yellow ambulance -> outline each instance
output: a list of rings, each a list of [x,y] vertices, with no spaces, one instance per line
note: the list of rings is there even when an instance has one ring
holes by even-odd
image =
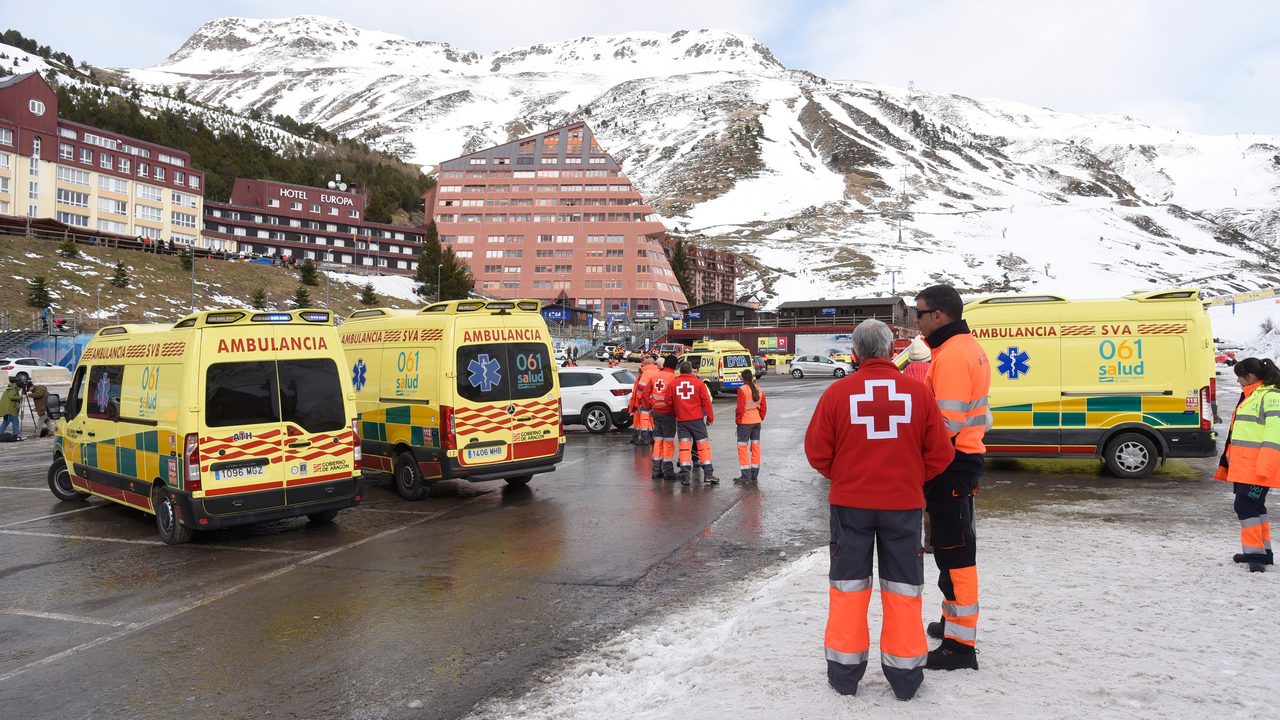
[[[1124,478],[1145,476],[1168,457],[1211,457],[1216,452],[1213,425],[1216,385],[1210,320],[1196,288],[1136,293],[1120,299],[1073,300],[1051,295],[989,297],[965,304],[964,318],[993,366],[990,401],[994,424],[984,440],[989,456],[1052,457],[1101,457],[1113,474]]]
[[[126,324],[102,328],[88,344],[80,359],[59,421],[48,484],[58,499],[71,500],[94,495],[154,514],[161,539],[170,544],[187,542],[195,531],[305,515],[312,522],[330,522],[340,510],[358,504],[362,491],[354,394],[345,371],[340,341],[329,311],[260,312],[251,310],[220,310],[196,313],[175,324]]]
[[[681,360],[690,362],[698,376],[705,382],[712,397],[716,397],[720,392],[735,391],[742,386],[741,371],[753,368],[752,356],[738,341],[728,340],[715,341],[705,340],[694,342],[692,349],[681,356]]]
[[[435,303],[420,310],[370,309],[353,312],[341,328],[341,336],[360,414],[364,469],[393,474],[395,490],[408,500],[425,498],[433,481],[456,478],[472,481],[503,479],[510,485],[526,485],[534,474],[552,472],[563,457],[564,443],[559,390],[550,337],[538,300],[464,300]]]

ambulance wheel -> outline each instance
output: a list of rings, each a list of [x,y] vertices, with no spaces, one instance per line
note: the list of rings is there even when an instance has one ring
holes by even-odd
[[[178,520],[176,503],[165,490],[163,483],[156,483],[153,487],[151,500],[156,516],[157,529],[163,542],[172,545],[182,544],[190,541],[194,533],[192,529],[184,525]]]
[[[847,374],[843,368],[837,368],[834,372],[834,377],[838,378],[842,378]]]
[[[70,474],[64,459],[60,457],[54,461],[49,470],[47,478],[50,489],[59,500],[66,501],[85,500],[90,494],[77,491],[72,484]]]
[[[790,373],[793,378],[799,379],[803,377],[803,371],[798,368],[794,368]]]
[[[332,523],[336,518],[339,512],[338,510],[329,510],[321,512],[307,514],[308,522],[312,524],[325,524]]]
[[[582,417],[582,421],[585,427],[593,434],[601,434],[605,433],[610,429],[611,425],[610,413],[606,407],[602,405],[590,405],[583,412]]]
[[[397,457],[394,478],[394,483],[397,493],[404,499],[414,501],[420,500],[426,497],[429,491],[429,486],[422,474],[413,455],[408,452],[403,452]]]
[[[527,485],[532,479],[534,475],[530,474],[528,475],[514,476],[512,477],[504,478],[506,485],[513,487],[522,487]]]
[[[1109,442],[1104,453],[1104,460],[1111,473],[1120,478],[1136,478],[1146,476],[1153,471],[1158,460],[1156,445],[1145,435],[1137,433],[1122,433]]]

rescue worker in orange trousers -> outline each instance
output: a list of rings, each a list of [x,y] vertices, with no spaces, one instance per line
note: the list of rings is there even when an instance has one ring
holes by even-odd
[[[836,381],[823,393],[805,434],[805,452],[811,466],[832,482],[829,495],[831,536],[829,611],[824,642],[829,684],[841,694],[854,695],[867,668],[870,645],[867,616],[872,590],[873,549],[878,551],[883,622],[880,638],[881,669],[900,700],[911,700],[922,683],[928,650],[921,613],[924,577],[921,523],[925,482],[946,468],[955,455],[941,412],[932,394],[921,382],[902,375],[890,360],[892,333],[882,321],[864,320],[853,332],[852,342],[861,366],[854,374]]]
[[[737,483],[757,483],[761,462],[761,452],[760,443],[762,423],[767,413],[767,401],[763,392],[755,382],[753,373],[750,369],[741,371],[743,385],[738,389],[735,416],[737,435],[737,448],[740,470],[740,476],[733,481]]]
[[[673,407],[668,398],[667,389],[676,380],[675,369],[680,361],[674,354],[665,358],[662,369],[652,377],[648,393],[648,404],[654,420],[654,439],[652,455],[652,479],[663,479],[673,482],[676,478],[677,450],[677,427]]]
[[[1242,394],[1232,419],[1226,443],[1215,478],[1233,483],[1234,505],[1241,527],[1240,536],[1242,552],[1234,555],[1234,562],[1248,564],[1250,572],[1264,572],[1266,566],[1274,564],[1270,528],[1265,501],[1269,488],[1280,487],[1280,387],[1280,370],[1272,360],[1250,357],[1236,363],[1234,370],[1241,384]]]
[[[991,380],[990,362],[963,319],[963,301],[951,286],[935,285],[925,289],[915,297],[915,310],[921,331],[933,355],[924,383],[934,393],[955,450],[955,458],[947,469],[925,485],[926,512],[929,516],[934,559],[939,570],[938,585],[944,596],[941,621],[928,624],[927,633],[943,643],[929,654],[927,669],[977,669],[976,638],[979,615],[979,600],[976,549],[975,499],[984,465],[984,437],[992,422],[988,397]]]
[[[648,390],[654,376],[659,371],[656,363],[651,359],[647,357],[642,360],[639,374],[634,384],[629,402],[629,409],[632,415],[632,438],[630,442],[637,445],[648,445],[653,443],[653,417],[649,405]]]
[[[679,444],[680,480],[682,484],[690,484],[693,464],[692,460],[693,444],[697,444],[697,453],[702,470],[702,482],[713,485],[720,481],[714,474],[708,427],[715,421],[710,393],[703,381],[694,374],[691,362],[682,362],[679,367],[680,375],[666,389],[668,400],[673,407],[678,428]]]

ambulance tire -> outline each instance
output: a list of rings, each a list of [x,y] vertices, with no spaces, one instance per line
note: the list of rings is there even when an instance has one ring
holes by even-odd
[[[512,477],[504,478],[505,485],[512,487],[525,487],[532,479],[534,475],[530,474],[528,475],[514,476]]]
[[[582,414],[582,422],[591,434],[602,434],[607,432],[611,427],[612,423],[609,410],[605,405],[593,404],[584,408]]]
[[[151,497],[153,508],[155,512],[157,527],[161,540],[167,544],[174,545],[183,544],[191,540],[194,534],[194,530],[178,521],[176,505],[166,492],[163,483],[156,482],[153,486]]]
[[[396,491],[404,499],[412,501],[422,500],[428,495],[430,487],[421,472],[413,455],[408,452],[402,452],[397,457],[393,482]]]
[[[1104,459],[1107,468],[1114,476],[1122,478],[1136,478],[1143,477],[1151,473],[1157,465],[1159,457],[1156,445],[1149,437],[1140,433],[1126,432],[1116,436],[1108,443],[1104,452]]]
[[[75,490],[71,482],[70,474],[64,459],[60,457],[50,466],[47,478],[50,489],[59,500],[66,501],[85,500],[90,494]]]
[[[336,518],[339,512],[338,510],[328,510],[326,511],[307,514],[307,519],[310,524],[325,524],[332,523]]]

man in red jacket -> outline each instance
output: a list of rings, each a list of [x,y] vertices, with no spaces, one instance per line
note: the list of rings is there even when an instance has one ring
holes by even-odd
[[[714,422],[714,413],[710,394],[704,382],[694,374],[691,363],[684,362],[679,365],[680,375],[667,388],[668,401],[673,408],[678,429],[679,443],[680,480],[682,484],[690,484],[692,469],[692,452],[695,441],[702,470],[702,482],[713,485],[719,483],[719,479],[714,475],[710,442],[707,427]]]
[[[668,399],[667,389],[676,380],[675,371],[679,359],[674,355],[670,355],[665,358],[662,369],[652,377],[648,390],[648,405],[652,413],[654,425],[654,438],[652,456],[652,479],[676,480],[676,456],[677,426],[674,414],[674,408]]]
[[[872,589],[872,551],[878,545],[880,586],[884,618],[880,641],[881,668],[899,700],[911,700],[922,683],[928,648],[920,612],[924,577],[921,533],[924,483],[947,467],[955,453],[935,397],[922,382],[903,376],[889,360],[893,334],[883,322],[866,319],[853,331],[853,349],[862,362],[857,372],[832,384],[821,398],[806,432],[805,449],[810,464],[832,483],[829,495],[831,538],[829,613],[824,641],[829,683],[841,694],[854,695],[866,670],[870,646],[867,615]]]

